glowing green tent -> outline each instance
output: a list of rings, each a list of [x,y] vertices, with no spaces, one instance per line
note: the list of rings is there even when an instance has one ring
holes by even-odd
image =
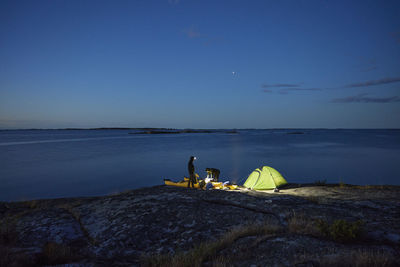
[[[251,173],[243,185],[248,188],[253,189],[263,190],[266,189],[273,189],[285,184],[287,184],[287,182],[279,172],[273,168],[268,166],[265,166],[260,169],[261,168],[258,168]]]

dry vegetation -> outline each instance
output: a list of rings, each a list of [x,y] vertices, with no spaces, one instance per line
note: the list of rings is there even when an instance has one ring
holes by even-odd
[[[16,205],[19,208],[17,212],[13,214],[9,214],[3,217],[0,221],[0,267],[29,266],[38,266],[62,264],[72,262],[80,258],[72,253],[72,249],[69,246],[52,242],[46,243],[41,250],[41,253],[28,254],[22,249],[15,249],[18,239],[17,225],[20,218],[36,209],[44,209],[49,207],[49,202],[33,200],[31,201],[27,201],[21,202]]]
[[[49,242],[44,245],[42,252],[38,257],[37,260],[37,264],[42,266],[43,265],[52,265],[63,264],[67,263],[72,262],[78,258],[72,251],[70,247],[62,244],[58,244],[53,242]]]
[[[218,252],[232,245],[238,239],[249,236],[263,236],[277,233],[282,231],[281,227],[275,224],[271,224],[268,222],[264,224],[254,224],[242,226],[233,229],[216,241],[200,243],[192,249],[186,252],[179,252],[174,255],[145,255],[143,258],[143,266],[175,266],[179,267],[194,266],[201,266],[205,260],[212,260],[214,266],[226,266],[229,261],[225,258],[221,256],[217,256]]]
[[[174,255],[167,254],[159,255],[145,255],[141,263],[145,266],[201,266],[206,262],[211,266],[232,266],[232,259],[219,254],[220,251],[231,246],[239,239],[250,236],[256,236],[255,241],[249,244],[249,248],[256,247],[259,243],[264,241],[279,234],[292,234],[310,236],[320,239],[328,239],[332,241],[342,243],[357,242],[361,236],[363,223],[360,221],[351,222],[344,220],[335,220],[331,223],[319,218],[311,218],[303,213],[293,213],[289,216],[287,227],[283,227],[267,222],[263,224],[246,225],[234,229],[217,240],[213,242],[207,242],[201,243],[192,249],[186,252],[179,252]],[[298,259],[292,264],[316,264],[319,266],[355,266],[359,267],[364,266],[396,266],[396,260],[393,255],[383,250],[373,250],[375,249],[363,250],[352,250],[348,253],[337,253],[337,252],[314,259],[309,255],[303,255],[302,259]]]
[[[346,253],[342,253],[330,255],[326,255],[322,257],[319,261],[321,266],[332,267],[336,266],[347,267],[381,267],[398,266],[395,260],[392,255],[382,250],[353,250]]]
[[[12,219],[8,217],[4,218],[5,219],[0,220],[0,244],[5,245],[13,245],[17,240],[16,222],[15,219]]]
[[[288,230],[290,233],[303,234],[317,236],[321,235],[320,234],[316,225],[315,220],[310,219],[306,214],[302,213],[292,213],[288,220]]]
[[[18,237],[18,234],[16,230],[16,224],[17,222],[15,218],[6,217],[0,220],[0,267],[4,267],[25,266],[29,265],[30,260],[29,256],[22,253],[17,253],[13,251],[13,247],[17,241]]]

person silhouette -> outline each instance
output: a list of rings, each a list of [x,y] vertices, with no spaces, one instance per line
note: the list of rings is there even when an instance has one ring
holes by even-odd
[[[188,187],[189,189],[191,184],[193,189],[194,188],[194,184],[198,181],[196,181],[195,172],[195,168],[193,163],[196,158],[197,157],[191,156],[189,161],[188,164],[189,178]]]

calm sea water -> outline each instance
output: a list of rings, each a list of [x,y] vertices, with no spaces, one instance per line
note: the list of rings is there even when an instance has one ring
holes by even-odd
[[[4,201],[77,196],[88,196],[108,194],[130,189],[162,184],[164,178],[179,180],[187,174],[187,163],[191,155],[199,157],[195,164],[197,174],[204,178],[206,166],[221,169],[220,180],[227,180],[242,183],[255,168],[265,165],[275,167],[291,183],[307,183],[325,179],[328,183],[375,184],[389,184],[400,185],[400,130],[239,130],[239,134],[217,133],[200,133],[169,135],[131,135],[129,130],[16,130],[14,131],[0,131],[0,200]],[[300,131],[305,134],[287,134]]]

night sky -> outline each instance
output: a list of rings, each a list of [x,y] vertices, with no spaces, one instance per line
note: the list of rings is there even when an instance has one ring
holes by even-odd
[[[214,128],[400,128],[400,1],[375,0],[343,1],[314,0],[272,1],[163,0],[155,1],[103,1],[65,0],[38,1],[1,0],[0,5],[0,128],[129,127]]]

